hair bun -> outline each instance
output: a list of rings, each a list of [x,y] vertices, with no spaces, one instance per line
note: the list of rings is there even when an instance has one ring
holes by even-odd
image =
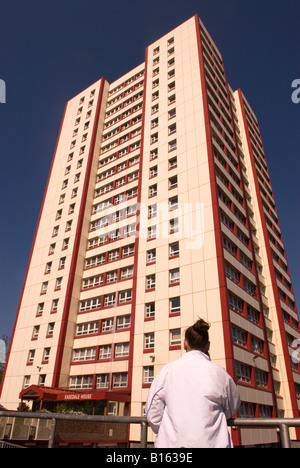
[[[193,330],[199,334],[207,333],[210,327],[210,324],[209,324],[202,319],[200,319],[192,326]]]

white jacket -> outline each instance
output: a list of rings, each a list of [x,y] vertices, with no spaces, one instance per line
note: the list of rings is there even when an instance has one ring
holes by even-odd
[[[147,420],[152,429],[157,434],[154,447],[161,448],[229,448],[233,446],[227,427],[227,420],[233,417],[240,407],[240,397],[235,384],[224,368],[210,361],[207,355],[199,351],[194,350],[188,352],[179,359],[168,364],[161,370],[152,383],[149,393],[145,409]]]

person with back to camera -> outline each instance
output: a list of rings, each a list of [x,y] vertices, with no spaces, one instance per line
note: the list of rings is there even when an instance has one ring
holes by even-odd
[[[240,405],[240,398],[236,385],[225,369],[211,361],[209,355],[209,349],[210,345],[208,332],[210,325],[200,318],[195,324],[187,329],[185,333],[184,347],[186,354],[176,360],[165,365],[152,382],[145,409],[147,421],[156,435],[155,448],[233,448],[233,444],[227,428],[227,420],[232,418],[238,410]]]

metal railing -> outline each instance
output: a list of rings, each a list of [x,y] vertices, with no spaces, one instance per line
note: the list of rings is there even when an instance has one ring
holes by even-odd
[[[110,423],[137,424],[141,425],[140,446],[142,448],[147,448],[147,431],[148,425],[145,417],[123,416],[105,416],[83,415],[79,415],[56,413],[38,413],[26,412],[4,411],[0,411],[0,417],[28,418],[41,419],[47,419],[52,421],[50,431],[50,435],[48,443],[48,448],[54,448],[56,429],[56,424],[58,420],[71,421]],[[249,428],[253,429],[262,428],[271,428],[279,429],[282,448],[291,448],[291,442],[289,429],[292,428],[300,427],[300,418],[283,419],[269,418],[239,418],[237,419],[232,419],[228,421],[228,426],[234,428]]]
[[[25,447],[18,445],[6,442],[7,441],[1,441],[0,439],[0,448],[20,448],[24,449]]]
[[[279,429],[280,433],[281,445],[282,448],[291,448],[291,441],[290,436],[289,429],[292,428],[300,427],[300,418],[281,419],[277,418],[240,418],[228,420],[228,427],[245,428],[249,428],[253,429],[260,428],[272,428]]]

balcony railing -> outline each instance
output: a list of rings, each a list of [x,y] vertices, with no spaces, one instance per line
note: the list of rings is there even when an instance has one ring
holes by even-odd
[[[35,420],[46,419],[52,421],[48,441],[48,448],[53,448],[55,442],[56,424],[58,420],[71,421],[110,423],[137,424],[141,426],[140,443],[140,448],[147,448],[147,431],[148,425],[145,417],[123,416],[104,416],[82,415],[55,413],[38,413],[26,412],[4,411],[0,411],[0,417],[35,419]],[[282,448],[291,448],[291,442],[289,429],[292,428],[300,427],[300,418],[283,419],[269,418],[240,418],[236,419],[232,419],[228,421],[228,427],[237,428],[248,428],[255,429],[268,428],[279,429]],[[1,449],[3,446],[3,440],[2,445],[0,444]]]

